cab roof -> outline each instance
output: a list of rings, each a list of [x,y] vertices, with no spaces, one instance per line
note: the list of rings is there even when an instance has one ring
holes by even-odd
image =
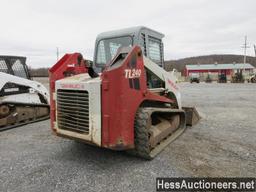
[[[136,36],[138,37],[142,31],[143,32],[146,33],[154,37],[161,39],[164,37],[164,34],[161,33],[151,29],[144,26],[135,26],[137,27],[132,27],[123,29],[115,30],[101,33],[97,36],[96,41],[98,41],[102,39],[117,37],[126,36]]]
[[[19,59],[26,60],[26,57],[22,56],[18,56],[6,55],[0,55],[0,58],[3,59]]]

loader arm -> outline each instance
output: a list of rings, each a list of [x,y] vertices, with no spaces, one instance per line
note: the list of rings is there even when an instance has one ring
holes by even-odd
[[[41,83],[27,79],[26,79],[12,75],[0,72],[1,79],[0,80],[0,90],[2,90],[4,86],[8,83],[12,83],[17,85],[24,86],[34,89],[31,91],[34,91],[40,94],[47,102],[46,104],[49,104],[49,93],[48,91]]]
[[[165,82],[165,86],[166,92],[171,93],[175,96],[175,100],[176,100],[178,108],[181,109],[181,95],[177,84],[176,83],[177,79],[173,74],[166,71],[161,67],[148,58],[144,56],[143,58],[145,67],[153,73],[164,82]]]

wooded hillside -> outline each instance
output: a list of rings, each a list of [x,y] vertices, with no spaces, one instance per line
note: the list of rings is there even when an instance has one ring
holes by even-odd
[[[185,58],[177,60],[175,60],[165,61],[165,68],[167,71],[171,71],[174,68],[178,70],[179,71],[183,71],[185,67],[185,65],[190,64],[212,64],[217,62],[218,64],[229,63],[235,63],[233,62],[239,63],[243,63],[243,56],[241,55],[209,55],[205,56],[201,56]],[[39,68],[37,69],[30,69],[30,73],[32,77],[47,77],[48,75],[48,68]],[[247,63],[249,63],[256,67],[256,57],[252,57],[248,56],[247,59]]]
[[[185,67],[185,65],[190,64],[212,64],[217,62],[218,64],[229,63],[243,63],[243,58],[245,58],[241,55],[209,55],[205,56],[202,56],[185,58],[177,60],[173,60],[167,61],[165,63],[165,67],[168,72],[174,68],[178,70],[179,71],[183,71]],[[256,57],[253,57],[247,56],[247,63],[249,63],[256,67]]]

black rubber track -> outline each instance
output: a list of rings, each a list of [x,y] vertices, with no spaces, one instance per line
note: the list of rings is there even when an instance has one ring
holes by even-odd
[[[158,108],[153,108],[148,107],[144,108],[139,108],[137,112],[135,117],[134,128],[134,138],[135,148],[126,152],[130,154],[149,160],[151,160],[180,135],[183,133],[186,128],[185,113],[185,111],[181,109]],[[181,119],[178,129],[169,135],[159,143],[159,145],[154,148],[151,148],[150,143],[150,137],[149,130],[151,127],[152,122],[151,121],[151,116],[154,111],[169,112],[170,112],[174,114],[179,114]]]
[[[128,153],[133,155],[141,157],[149,160],[153,158],[150,156],[149,135],[147,126],[148,120],[149,122],[150,115],[148,111],[143,109],[144,108],[140,108],[137,112],[136,114],[134,126],[135,142],[135,148],[132,150],[128,151]]]
[[[9,105],[11,104],[17,106],[21,106],[38,107],[45,107],[49,109],[49,114],[43,117],[35,119],[35,120],[23,122],[18,122],[15,124],[11,125],[7,125],[3,127],[0,127],[0,132],[3,131],[19,127],[24,125],[33,123],[49,119],[50,117],[50,106],[46,104],[41,104],[25,103],[9,102],[7,103],[2,103],[0,104],[5,104]]]

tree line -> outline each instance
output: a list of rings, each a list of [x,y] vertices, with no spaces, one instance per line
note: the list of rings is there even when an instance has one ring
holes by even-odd
[[[185,67],[185,65],[192,64],[201,64],[199,65],[208,64],[212,64],[216,63],[220,64],[237,63],[243,63],[244,56],[242,55],[208,55],[206,56],[202,56],[192,57],[176,60],[165,61],[165,69],[168,71],[170,71],[174,69],[174,68],[181,72],[184,71]],[[255,67],[256,67],[256,57],[247,56],[246,62],[249,63]]]

